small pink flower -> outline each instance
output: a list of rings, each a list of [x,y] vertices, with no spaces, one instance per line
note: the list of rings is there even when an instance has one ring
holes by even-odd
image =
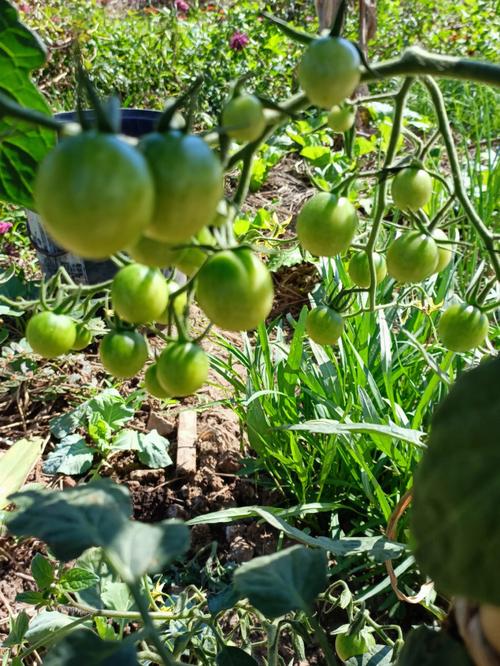
[[[31,7],[25,2],[20,2],[18,5],[18,7],[19,11],[24,13],[26,14],[31,12]]]
[[[249,38],[245,33],[235,32],[231,37],[229,42],[230,48],[236,51],[242,51],[249,42]]]
[[[0,222],[0,235],[3,235],[7,233],[12,227],[13,226],[12,223],[8,222]]]
[[[188,3],[184,0],[175,0],[175,7],[178,12],[182,13],[186,13],[189,11],[190,7]]]

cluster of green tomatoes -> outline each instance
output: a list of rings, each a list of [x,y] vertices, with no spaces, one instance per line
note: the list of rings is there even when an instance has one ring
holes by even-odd
[[[217,248],[210,228],[232,223],[224,196],[223,167],[218,156],[201,137],[177,129],[149,133],[136,144],[119,135],[90,129],[62,139],[39,165],[34,192],[36,207],[49,234],[64,249],[86,259],[99,260],[124,250],[134,262],[120,269],[111,284],[111,303],[119,324],[100,341],[99,354],[104,367],[115,377],[131,377],[141,370],[150,356],[146,339],[136,326],[170,322],[173,315],[177,324],[187,309],[186,289],[175,287],[165,279],[161,269],[174,266],[193,277],[191,284],[196,301],[211,322],[227,331],[252,330],[270,314],[273,298],[273,284],[267,267],[250,248],[242,247]],[[361,62],[357,49],[343,38],[321,37],[309,45],[299,66],[299,80],[311,103],[329,110],[328,122],[335,131],[346,131],[354,123],[354,111],[343,102],[353,93],[360,80]],[[302,247],[313,255],[331,257],[349,249],[359,225],[355,209],[347,198],[321,191],[306,202],[297,219],[297,236]],[[453,254],[441,229],[429,235],[418,231],[406,231],[390,244],[386,257],[373,252],[376,283],[388,274],[400,283],[418,282],[445,268]],[[206,381],[209,365],[205,351],[178,326],[178,338],[169,342],[145,374],[146,387],[156,397],[185,396],[195,391]],[[34,351],[49,358],[87,347],[92,337],[86,327],[65,314],[46,311],[34,315],[27,325],[27,338]],[[444,345],[458,352],[481,345],[487,333],[488,319],[473,306],[453,305],[442,315],[438,329]],[[267,123],[262,102],[253,95],[238,92],[224,107],[221,118],[226,134],[237,142],[255,142],[265,130]],[[410,167],[400,170],[391,181],[394,204],[403,210],[416,211],[427,203],[432,193],[432,179],[424,169]],[[313,308],[308,315],[307,332],[319,344],[334,344],[341,335],[344,323],[341,314],[327,305]],[[371,285],[369,256],[360,251],[350,259],[349,274],[356,285],[367,290]]]

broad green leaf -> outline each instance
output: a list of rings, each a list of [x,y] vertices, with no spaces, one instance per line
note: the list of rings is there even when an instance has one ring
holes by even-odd
[[[21,592],[16,595],[16,601],[27,604],[35,606],[40,605],[46,605],[46,600],[43,592],[35,591],[24,591],[26,592]]]
[[[99,582],[99,578],[93,573],[78,567],[73,567],[63,573],[58,582],[58,587],[65,592],[78,592],[93,587]]]
[[[0,456],[0,509],[6,507],[9,503],[8,497],[19,490],[23,485],[41,454],[43,443],[42,437],[34,437],[33,438],[17,440],[7,451]]]
[[[167,452],[170,445],[169,440],[159,435],[157,431],[153,430],[145,434],[129,429],[125,429],[118,433],[112,443],[112,448],[116,450],[135,450],[140,461],[145,465],[154,469],[167,467],[172,464],[172,460]]]
[[[327,555],[322,549],[310,549],[300,546],[295,546],[272,555],[258,557],[244,564],[236,570],[233,579],[235,588],[243,597],[247,597],[253,606],[269,618],[276,618],[294,610],[310,611],[312,604],[318,595],[327,585]]]
[[[55,449],[49,453],[44,463],[43,468],[44,473],[50,475],[60,474],[77,475],[85,473],[92,465],[95,450],[89,447],[83,438],[77,434],[73,434],[67,436],[57,444]]]
[[[79,630],[67,636],[48,652],[44,659],[44,666],[81,666],[85,664],[89,666],[139,666],[136,650],[131,639],[120,641],[104,641],[91,631]]]
[[[26,640],[31,644],[40,642],[43,646],[50,644],[61,630],[71,626],[77,627],[81,626],[81,622],[75,624],[75,618],[56,611],[42,611],[32,618],[25,636]]]
[[[116,535],[112,542],[104,545],[106,553],[111,554],[113,565],[125,582],[134,582],[140,579],[145,573],[159,573],[174,559],[182,555],[188,550],[190,541],[190,533],[186,525],[179,521],[169,520],[153,525],[129,520]]]
[[[109,389],[87,401],[87,410],[92,414],[99,414],[111,430],[116,430],[124,426],[134,415],[134,407],[114,389]]]
[[[217,666],[258,666],[258,662],[253,657],[243,650],[237,647],[227,646],[216,656],[216,662]]]
[[[375,434],[410,443],[420,447],[424,447],[422,437],[426,434],[422,431],[404,428],[393,424],[388,425],[372,423],[343,423],[335,420],[325,419],[308,420],[303,423],[285,426],[282,428],[286,430],[305,431],[315,433],[340,435],[349,434]]]
[[[48,490],[31,490],[15,494],[11,498],[19,509],[8,517],[8,530],[16,536],[34,536],[46,542],[59,560],[68,561],[78,556],[89,547],[110,545],[123,528],[131,511],[128,489],[105,480],[100,480],[78,487],[57,492]]]
[[[117,581],[115,582],[108,582],[104,584],[101,599],[104,607],[108,609],[122,611],[130,610],[134,605],[134,601],[131,595],[130,590],[127,584],[122,582]]]
[[[18,21],[17,10],[6,0],[0,0],[0,93],[9,101],[15,101],[20,105],[50,115],[50,111],[44,99],[30,79],[30,71],[45,64],[46,55],[44,47],[37,37]],[[34,125],[17,119],[0,115],[0,199],[33,209],[32,192],[35,171],[38,164],[55,143],[55,132]]]
[[[460,666],[473,666],[473,662],[470,658],[464,646],[443,630],[438,631],[425,626],[421,626],[409,633],[402,651],[397,662],[397,666],[443,666],[447,665]]]
[[[209,596],[207,603],[210,614],[216,615],[221,612],[233,608],[237,602],[241,599],[241,594],[235,589],[233,585],[229,585],[216,595]]]
[[[14,618],[10,620],[10,630],[7,638],[3,641],[2,646],[6,648],[21,644],[28,629],[29,625],[29,617],[26,612],[23,611]]]
[[[45,589],[49,587],[54,580],[54,565],[46,558],[39,553],[36,553],[31,563],[31,572],[39,589]]]

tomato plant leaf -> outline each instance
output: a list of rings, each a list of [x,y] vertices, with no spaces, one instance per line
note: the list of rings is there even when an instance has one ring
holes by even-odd
[[[207,605],[210,613],[216,615],[221,612],[233,608],[237,602],[241,599],[241,594],[235,589],[234,585],[229,585],[218,593],[208,597]]]
[[[81,627],[81,623],[75,624],[75,619],[65,614],[55,611],[42,611],[31,619],[28,630],[25,635],[26,640],[31,644],[40,643],[44,645],[50,644],[54,639],[56,634],[61,631],[72,625],[76,627]]]
[[[54,566],[50,561],[39,553],[36,553],[31,563],[31,572],[39,589],[45,589],[49,587],[54,580]]]
[[[73,567],[63,573],[58,582],[58,587],[65,592],[78,592],[95,586],[99,581],[99,577],[93,573],[84,569],[77,567]]]
[[[243,597],[247,597],[253,606],[269,618],[276,618],[294,610],[310,611],[310,607],[317,596],[327,586],[327,556],[323,550],[306,548],[302,546],[295,546],[272,555],[258,557],[244,564],[236,570],[233,580],[235,588]]]
[[[216,662],[217,666],[257,666],[258,662],[253,657],[243,650],[237,647],[227,646],[216,656]]]
[[[44,666],[81,666],[81,664],[92,664],[92,666],[138,666],[137,653],[131,639],[120,641],[103,641],[95,633],[83,629],[74,632],[64,638],[53,648],[47,654],[44,659]]]
[[[106,480],[99,480],[86,485],[57,492],[46,490],[29,490],[15,494],[10,498],[19,509],[8,517],[8,528],[11,533],[20,536],[35,536],[45,541],[53,551],[57,558],[66,561],[73,559],[89,547],[110,544],[123,527],[127,517],[131,515],[131,506],[128,490]]]
[[[43,470],[45,474],[52,475],[58,474],[77,475],[86,472],[92,465],[95,449],[90,448],[82,437],[77,434],[73,434],[67,436],[57,444],[55,449],[49,453],[43,465]]]
[[[444,664],[453,664],[453,666],[472,666],[473,664],[464,646],[453,638],[446,631],[437,631],[426,626],[422,626],[410,632],[397,662],[398,666],[440,666]]]
[[[48,114],[50,110],[44,99],[30,79],[30,71],[43,65],[46,58],[45,48],[37,37],[19,22],[16,9],[6,0],[0,0],[0,94],[20,105]],[[34,177],[36,166],[55,143],[55,132],[28,123],[15,118],[0,115],[0,199],[33,209],[32,191]]]
[[[127,521],[111,543],[104,546],[105,550],[112,552],[114,566],[123,580],[130,583],[139,580],[145,573],[158,573],[174,559],[185,553],[189,549],[190,537],[189,528],[179,521],[169,520],[153,525],[146,524],[135,521]]]
[[[3,641],[2,646],[6,648],[21,644],[28,629],[29,623],[29,617],[25,611],[22,611],[14,618],[10,620],[10,630],[7,638]]]

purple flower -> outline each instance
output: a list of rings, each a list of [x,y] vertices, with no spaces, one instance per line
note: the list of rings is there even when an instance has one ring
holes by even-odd
[[[182,13],[186,13],[189,11],[190,7],[188,3],[184,0],[175,0],[175,6],[176,10]]]
[[[231,37],[229,42],[230,48],[236,51],[242,51],[249,42],[249,38],[245,33],[235,32]]]
[[[13,226],[12,223],[8,222],[0,222],[0,235],[3,235],[7,233],[12,227]]]

